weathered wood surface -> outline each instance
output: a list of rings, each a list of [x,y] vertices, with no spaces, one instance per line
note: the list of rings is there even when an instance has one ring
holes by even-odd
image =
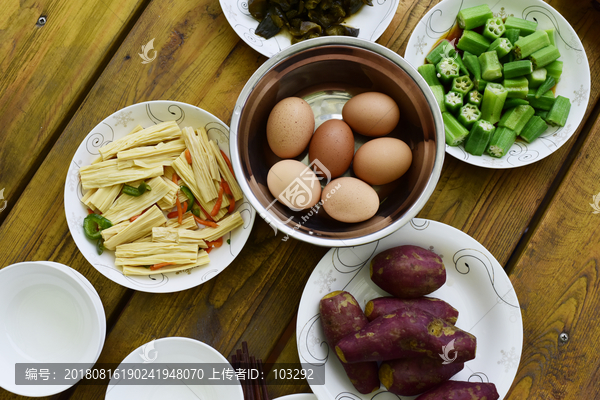
[[[297,360],[294,334],[281,349],[277,344],[293,320],[303,288],[314,267],[327,250],[290,240],[283,243],[259,217],[247,245],[235,262],[216,278],[199,287],[178,293],[157,295],[129,291],[103,277],[81,257],[68,232],[63,209],[62,195],[68,162],[82,139],[99,121],[122,107],[147,100],[172,99],[198,105],[228,123],[239,92],[250,76],[266,59],[243,43],[228,25],[217,2],[201,0],[192,2],[152,2],[143,12],[83,101],[72,106],[79,108],[44,159],[36,158],[39,167],[30,182],[20,183],[25,189],[0,228],[0,267],[23,260],[50,259],[70,265],[87,276],[100,294],[111,326],[100,362],[119,362],[134,349],[154,338],[169,336],[185,336],[202,340],[229,356],[247,340],[253,354],[260,358],[282,361]],[[441,221],[465,231],[486,246],[503,265],[509,260],[524,232],[535,214],[564,163],[570,161],[569,153],[575,141],[574,137],[552,156],[530,166],[509,171],[496,171],[469,166],[448,156],[438,188],[419,216]],[[546,362],[557,348],[543,344],[555,340],[551,316],[559,312],[566,316],[573,302],[562,301],[561,284],[555,284],[556,290],[545,294],[546,302],[538,302],[527,284],[514,280],[520,300],[540,314],[535,323],[527,323],[528,308],[523,311],[526,323],[524,360],[531,360],[522,366],[513,396],[522,393],[530,378],[533,393],[545,393],[550,400],[553,388],[562,385],[558,364]],[[585,45],[593,77],[600,72],[600,24],[595,23],[599,15],[588,2],[562,0],[552,3],[576,29]],[[418,21],[436,2],[413,1],[401,3],[392,24],[379,42],[403,55],[409,35]],[[103,398],[106,388],[99,386],[78,386],[60,398],[88,399]],[[153,63],[143,65],[137,55],[141,46],[153,38],[158,57]],[[309,390],[306,386],[269,387],[271,397]],[[515,267],[515,274],[523,271],[531,282],[539,271],[523,263],[524,256]],[[593,80],[588,115],[600,96],[600,84]],[[588,263],[583,275],[590,280],[587,291],[594,292],[593,269]],[[594,304],[586,299],[581,305],[592,315]],[[533,235],[529,252],[536,254],[538,243]],[[12,399],[16,397],[0,389],[0,399]],[[587,242],[574,236],[571,240],[583,246]],[[547,279],[558,278],[555,271]],[[580,168],[576,161],[571,171]],[[550,372],[553,377],[541,377]]]

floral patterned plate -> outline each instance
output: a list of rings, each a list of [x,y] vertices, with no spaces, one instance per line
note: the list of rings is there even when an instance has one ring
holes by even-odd
[[[561,14],[542,0],[504,0],[488,3],[495,16],[503,17],[512,16],[538,22],[538,29],[555,29],[555,42],[561,54],[560,60],[564,62],[563,74],[556,88],[556,94],[569,98],[571,102],[571,110],[565,127],[551,127],[537,139],[530,144],[520,139],[515,142],[507,154],[502,158],[498,159],[485,154],[481,156],[474,156],[465,152],[462,146],[452,147],[446,145],[446,152],[453,156],[470,164],[486,168],[505,169],[527,165],[543,159],[557,150],[575,133],[583,118],[589,101],[590,83],[590,71],[586,54],[582,44],[574,30]],[[440,39],[448,35],[455,23],[459,10],[486,3],[481,0],[444,0],[429,11],[416,26],[409,40],[404,57],[415,67],[422,65],[427,54]]]
[[[253,18],[248,10],[248,0],[220,0],[221,7],[230,25],[239,37],[255,50],[268,58],[291,45],[291,35],[283,30],[269,40],[254,34],[259,22]],[[359,29],[359,38],[374,41],[380,37],[391,22],[400,0],[372,0],[373,6],[363,6],[359,12],[346,19],[343,24]]]
[[[120,268],[114,265],[114,252],[106,251],[101,255],[97,254],[95,244],[84,236],[82,224],[87,212],[86,208],[80,201],[84,194],[79,177],[79,167],[91,164],[99,155],[98,149],[106,144],[124,136],[139,124],[143,127],[148,127],[163,121],[174,120],[182,127],[205,127],[210,138],[216,140],[222,150],[229,155],[229,128],[215,116],[197,107],[184,103],[172,101],[150,101],[129,106],[109,116],[97,125],[86,137],[77,150],[71,162],[67,176],[64,195],[65,213],[70,232],[77,246],[86,259],[101,273],[114,282],[129,288],[146,292],[161,293],[181,291],[202,284],[215,276],[227,267],[241,251],[249,236],[255,216],[255,212],[246,199],[236,203],[236,210],[241,212],[245,225],[226,235],[224,246],[211,252],[209,264],[188,270],[148,276],[124,276]]]
[[[521,355],[523,340],[523,330],[520,306],[511,282],[497,260],[478,242],[463,232],[442,223],[423,219],[413,219],[410,223],[386,238],[373,243],[356,247],[331,249],[321,260],[311,275],[302,295],[297,320],[297,339],[300,361],[307,366],[325,364],[325,385],[312,385],[311,388],[320,400],[387,400],[408,399],[414,397],[399,397],[382,389],[367,395],[362,395],[355,390],[345,373],[339,360],[327,344],[323,334],[319,312],[319,301],[325,295],[336,290],[345,290],[351,293],[363,308],[370,299],[388,294],[372,283],[369,274],[369,263],[372,257],[385,249],[408,244],[430,249],[442,257],[447,273],[447,283],[430,295],[446,301],[459,311],[457,326],[475,335],[478,341],[476,358],[466,363],[464,369],[452,378],[456,380],[476,382],[491,382],[495,384],[501,399],[506,395],[515,377]]]

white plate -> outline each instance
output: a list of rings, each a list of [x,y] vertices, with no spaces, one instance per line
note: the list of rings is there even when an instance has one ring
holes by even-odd
[[[295,394],[283,396],[278,398],[272,400],[318,400],[318,398],[313,394],[306,393],[303,393],[299,394]]]
[[[106,319],[102,303],[96,291],[85,277],[71,268],[54,262],[23,262],[0,269],[0,355],[0,386],[14,393],[26,396],[49,396],[66,390],[73,385],[15,385],[15,363],[84,363],[93,365],[100,355],[106,335]]]
[[[211,400],[216,399],[243,400],[243,392],[241,384],[233,385],[155,385],[119,385],[114,377],[110,382],[105,396],[105,400],[154,399],[178,399]],[[227,359],[209,345],[193,339],[182,337],[169,337],[155,340],[139,347],[129,354],[121,363],[143,363],[149,361],[141,356],[148,354],[151,358],[153,363],[176,363],[217,364],[228,363]],[[145,347],[150,344],[154,347],[152,351],[148,351]]]
[[[240,212],[244,221],[243,226],[226,235],[223,247],[216,249],[210,253],[210,264],[186,271],[136,277],[124,276],[120,268],[114,265],[114,251],[106,251],[99,257],[94,242],[87,239],[84,234],[82,224],[87,214],[86,208],[80,201],[83,195],[79,174],[80,167],[88,165],[99,156],[99,148],[127,134],[136,126],[148,127],[163,121],[176,120],[180,127],[190,126],[195,128],[205,127],[210,138],[216,140],[222,150],[229,156],[229,128],[215,116],[197,107],[184,103],[172,101],[151,101],[132,105],[116,112],[99,123],[87,136],[76,151],[69,168],[64,191],[65,213],[70,232],[77,246],[88,262],[109,279],[125,287],[146,292],[161,293],[181,291],[204,283],[222,271],[232,262],[242,249],[248,238],[255,218],[255,212],[246,199],[236,203],[236,210]]]
[[[492,255],[478,242],[463,232],[442,223],[421,219],[413,219],[410,223],[391,235],[377,242],[357,247],[333,249],[326,254],[312,273],[302,294],[297,321],[297,338],[299,355],[302,363],[316,365],[325,363],[325,385],[314,385],[310,387],[320,400],[333,399],[372,399],[383,400],[398,399],[395,395],[382,390],[368,395],[360,395],[351,384],[334,352],[330,352],[322,331],[319,313],[319,301],[325,295],[336,290],[346,290],[355,297],[363,309],[366,303],[373,298],[388,294],[372,283],[369,274],[369,263],[371,258],[385,249],[402,245],[415,245],[432,250],[442,257],[447,273],[447,283],[430,295],[445,300],[460,312],[456,326],[475,335],[477,339],[477,351],[475,359],[465,363],[465,368],[455,376],[454,380],[491,382],[496,385],[500,398],[504,397],[510,388],[518,368],[523,342],[523,329],[519,303],[511,283],[503,269]]]
[[[556,44],[561,54],[560,60],[564,62],[563,74],[556,88],[556,95],[561,95],[571,100],[571,109],[565,127],[551,127],[531,144],[519,139],[513,144],[507,155],[500,159],[494,158],[486,154],[482,156],[474,156],[465,152],[462,146],[453,147],[446,146],[447,153],[470,164],[486,168],[505,169],[527,165],[543,159],[557,150],[575,133],[585,114],[589,99],[590,87],[590,73],[587,56],[578,35],[560,13],[542,0],[508,0],[486,3],[481,0],[444,0],[429,11],[416,26],[409,40],[405,53],[405,59],[416,67],[424,64],[424,58],[438,40],[446,35],[454,24],[459,10],[482,4],[488,4],[495,16],[505,17],[509,15],[538,22],[538,29],[546,29],[555,28],[556,32],[555,36]]]
[[[253,18],[248,10],[248,0],[220,0],[220,4],[230,25],[241,39],[258,52],[269,57],[291,45],[291,35],[284,29],[278,34],[268,40],[255,34],[259,22]],[[391,22],[398,6],[400,0],[373,0],[373,6],[363,6],[359,12],[346,19],[343,24],[349,26],[360,29],[358,37],[371,41],[375,41],[380,37]]]

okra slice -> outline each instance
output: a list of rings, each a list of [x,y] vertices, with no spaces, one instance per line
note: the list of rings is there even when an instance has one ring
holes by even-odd
[[[481,120],[476,121],[471,129],[464,146],[467,153],[478,156],[482,155],[488,146],[488,144],[496,128],[492,124],[487,121],[479,119]]]
[[[455,54],[453,57],[459,66],[461,75],[469,75],[469,72],[465,65],[461,56],[457,53],[455,53]]]
[[[463,103],[463,95],[460,93],[451,91],[444,95],[444,104],[447,111],[456,114],[459,110]]]
[[[478,107],[474,105],[470,104],[465,104],[460,108],[457,119],[462,125],[468,129],[470,129],[476,121],[480,119],[481,113]]]
[[[522,105],[529,105],[529,103],[527,100],[516,98],[507,98],[507,99],[504,104],[503,108],[504,110],[513,108]]]
[[[536,31],[538,23],[536,22],[524,20],[516,17],[508,16],[504,22],[506,30],[513,29],[520,29],[520,35],[524,37],[532,34]]]
[[[545,93],[550,90],[555,86],[556,82],[556,81],[552,76],[548,76],[545,82],[537,89],[536,93],[535,98],[538,99]]]
[[[568,98],[558,95],[552,107],[549,111],[548,115],[546,119],[549,125],[554,126],[559,126],[563,127],[567,120],[570,111],[571,105],[570,101]]]
[[[510,29],[506,28],[504,35],[504,37],[508,39],[511,43],[513,45],[519,39],[520,33],[520,29]]]
[[[467,8],[459,11],[457,18],[458,24],[461,29],[466,29],[468,30],[484,25],[488,19],[493,18],[493,14],[488,5],[484,3],[483,5]]]
[[[548,36],[545,31],[536,31],[530,35],[521,38],[516,41],[514,45],[514,52],[517,59],[523,59],[528,57],[537,51],[544,48],[550,44]]]
[[[444,123],[446,143],[451,146],[457,146],[463,142],[466,138],[470,132],[463,126],[462,126],[452,114],[448,112],[443,112],[442,114]]]
[[[464,52],[463,57],[463,62],[469,72],[473,75],[475,81],[481,79],[481,68],[479,62],[478,57],[468,52]]]
[[[496,51],[497,54],[499,59],[509,54],[513,47],[509,40],[505,38],[496,38],[491,44],[487,50],[488,51]]]
[[[484,93],[486,87],[489,82],[485,80],[481,79],[474,81],[474,84],[476,88],[480,93]]]
[[[532,88],[537,88],[546,81],[547,75],[547,70],[544,68],[540,68],[535,70],[530,74],[526,76],[529,82],[529,87]]]
[[[441,84],[437,76],[436,66],[432,64],[424,64],[417,68],[418,71],[425,80],[429,86],[441,85]]]
[[[555,29],[553,28],[549,28],[551,29],[545,29],[546,32],[549,38],[550,42],[550,44],[555,46],[556,45],[555,40]]]
[[[495,51],[483,52],[479,57],[479,60],[481,68],[482,73],[481,74],[484,80],[490,81],[498,79],[502,77],[502,66],[499,61],[497,53]]]
[[[436,65],[445,57],[451,57],[456,53],[454,48],[447,39],[443,39],[435,48],[430,51],[426,57],[426,60],[430,63]]]
[[[447,84],[451,83],[454,78],[459,77],[459,70],[460,68],[458,64],[455,59],[451,58],[444,58],[437,64],[436,69],[438,73],[438,77],[443,84]]]
[[[531,54],[529,58],[532,62],[534,69],[540,68],[545,66],[555,61],[560,57],[560,53],[556,46],[549,45]]]
[[[530,74],[534,71],[532,63],[530,60],[520,60],[504,64],[504,77],[508,79],[514,78]]]
[[[486,86],[483,96],[481,110],[481,118],[493,124],[499,121],[502,112],[502,108],[507,97],[508,92],[502,85],[490,82]]]
[[[446,111],[444,100],[445,91],[443,86],[441,85],[433,85],[435,86],[430,86],[430,90],[431,89],[442,112]]]
[[[535,109],[535,116],[539,116],[540,117],[545,121],[546,121],[549,111],[547,110]]]
[[[483,97],[481,93],[480,94],[477,90],[473,90],[468,93],[467,100],[469,104],[472,104],[479,107],[481,106],[482,97]]]
[[[538,137],[545,132],[548,127],[544,119],[539,116],[534,115],[527,123],[519,135],[523,139],[529,143],[530,143]]]
[[[524,99],[527,97],[529,89],[528,87],[529,81],[523,76],[511,79],[504,79],[503,85],[508,92],[507,98],[515,98]]]
[[[555,61],[545,66],[546,71],[548,76],[552,76],[557,81],[555,82],[559,82],[563,69],[563,62],[561,61]]]
[[[516,61],[515,57],[514,52],[510,51],[508,54],[501,58],[500,59],[501,64],[505,65],[504,64]]]
[[[536,89],[530,89],[526,98],[526,99],[533,108],[549,111],[555,103],[555,98],[554,93],[550,90],[543,94],[540,98],[536,98]]]
[[[483,32],[483,36],[493,41],[499,38],[504,34],[506,29],[504,24],[502,18],[498,17],[489,18],[485,23],[485,26]]]
[[[467,95],[469,91],[474,87],[473,83],[469,77],[470,76],[459,76],[461,77],[454,78],[452,82],[452,85],[451,90],[455,92],[457,92],[463,95],[463,96]]]
[[[505,127],[510,129],[514,131],[518,135],[535,112],[532,106],[526,105],[521,105],[506,111],[500,120],[498,124],[499,127]]]
[[[498,127],[495,131],[492,136],[487,150],[488,154],[494,157],[499,158],[505,155],[508,151],[516,139],[516,133],[512,130],[508,128],[504,127]]]
[[[457,44],[457,48],[464,51],[467,51],[477,56],[481,55],[482,53],[486,52],[491,43],[487,38],[476,32],[468,30],[464,30],[462,35]]]

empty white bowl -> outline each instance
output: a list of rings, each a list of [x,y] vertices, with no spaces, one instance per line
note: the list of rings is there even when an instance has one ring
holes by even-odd
[[[0,270],[0,387],[17,394],[29,396],[48,396],[65,390],[71,386],[45,385],[15,385],[15,363],[86,363],[91,367],[98,359],[104,343],[106,331],[106,320],[102,303],[96,291],[85,277],[73,269],[58,263],[48,262],[24,262],[8,266]]]

